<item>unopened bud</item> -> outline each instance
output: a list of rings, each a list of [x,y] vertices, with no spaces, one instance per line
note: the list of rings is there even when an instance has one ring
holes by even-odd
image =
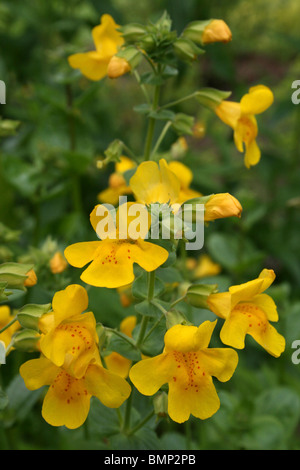
[[[24,286],[27,287],[31,287],[35,285],[36,285],[37,281],[37,277],[35,272],[32,268],[30,271],[25,274],[27,274],[27,278],[24,283]]]
[[[131,70],[130,64],[123,58],[117,57],[118,56],[113,56],[110,61],[108,65],[107,74],[109,78],[114,79],[122,76],[127,73]]]
[[[167,417],[168,415],[168,397],[166,393],[167,392],[161,392],[156,395],[155,396],[153,400],[154,410],[155,414],[160,417]]]
[[[68,266],[68,264],[61,252],[56,252],[50,261],[50,269],[53,274],[55,274],[63,272]]]
[[[241,218],[242,207],[239,201],[235,197],[228,193],[213,194],[205,205],[205,210],[204,221],[210,221],[215,220],[220,218],[224,218],[233,216]]]
[[[208,44],[218,42],[226,43],[232,41],[232,35],[231,31],[226,23],[222,20],[218,19],[213,19],[207,26],[204,30],[202,37],[202,44]]]

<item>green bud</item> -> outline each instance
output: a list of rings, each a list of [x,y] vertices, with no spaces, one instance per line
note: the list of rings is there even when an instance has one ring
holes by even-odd
[[[153,400],[154,410],[155,414],[160,417],[167,417],[168,415],[168,396],[166,392],[158,392],[160,393],[156,394]]]
[[[193,285],[192,285],[187,289],[186,298],[189,304],[195,307],[200,308],[208,308],[207,302],[207,298],[208,298],[210,294],[218,292],[217,291],[217,285],[195,284]]]
[[[13,347],[19,350],[28,352],[32,352],[39,351],[38,342],[39,344],[40,337],[39,333],[37,331],[29,329],[25,329],[18,332],[13,336],[12,343]]]
[[[23,328],[39,331],[38,323],[41,316],[47,313],[51,310],[51,303],[47,304],[40,305],[34,304],[28,304],[24,306],[18,311],[17,316],[19,322]]]
[[[176,40],[173,45],[175,54],[183,61],[192,62],[196,60],[198,55],[203,54],[205,51],[197,46],[194,42],[187,38],[181,37],[177,39]]]
[[[126,25],[125,25],[120,28],[120,31],[126,43],[134,43],[140,41],[146,33],[146,29],[143,25],[136,23],[131,23]]]

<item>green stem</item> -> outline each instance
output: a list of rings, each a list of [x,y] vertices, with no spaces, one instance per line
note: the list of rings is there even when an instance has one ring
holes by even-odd
[[[186,295],[184,295],[180,297],[173,302],[170,306],[170,308],[173,308],[177,303],[181,303],[180,302],[185,300],[186,299]]]
[[[144,338],[146,330],[148,323],[149,317],[147,316],[143,316],[141,323],[139,334],[136,343],[136,347],[139,348],[140,348],[142,343],[144,340]]]
[[[146,161],[150,159],[151,149],[154,132],[155,124],[156,120],[154,117],[150,117],[149,120],[147,133],[145,145],[144,156],[144,160]],[[153,111],[156,111],[158,107],[160,91],[161,86],[160,85],[156,85],[155,87],[152,108]]]
[[[12,320],[6,325],[1,329],[0,330],[0,335],[3,332],[13,324],[17,321],[17,315],[16,318],[15,316],[13,320]]]
[[[151,99],[150,101],[149,95],[146,88],[144,84],[141,83],[140,75],[139,74],[137,70],[134,70],[134,75],[137,81],[140,86],[143,93],[148,104],[151,104]]]
[[[149,317],[145,315],[142,319],[139,334],[136,343],[136,348],[140,348],[144,340],[144,338],[149,319]],[[149,302],[151,302],[154,296],[155,278],[155,269],[154,271],[147,273],[148,279],[148,296],[147,298]]]
[[[170,122],[169,120],[165,125],[151,153],[150,160],[156,154],[167,132],[172,124],[171,120]]]
[[[160,318],[156,321],[150,330],[149,330],[144,338],[144,341],[146,341],[146,340],[152,333],[156,328],[164,317],[165,316],[164,313],[163,313]]]
[[[171,107],[176,106],[176,105],[188,100],[191,99],[195,98],[195,97],[198,93],[197,91],[193,93],[184,97],[169,103],[159,107],[161,108],[159,109],[166,109]]]
[[[156,300],[152,300],[151,303],[151,304],[155,306],[165,315],[169,312],[160,304],[161,303],[154,301]]]
[[[150,420],[154,415],[154,410],[153,410],[147,414],[143,420],[130,430],[131,431],[127,433],[127,436],[130,436],[134,434]]]
[[[155,269],[154,271],[148,272],[148,301],[150,301],[152,300],[154,296],[155,280]]]
[[[128,430],[130,426],[130,422],[132,405],[133,391],[132,391],[129,397],[126,402],[125,414],[124,415],[123,427],[122,429],[123,433],[127,434]]]

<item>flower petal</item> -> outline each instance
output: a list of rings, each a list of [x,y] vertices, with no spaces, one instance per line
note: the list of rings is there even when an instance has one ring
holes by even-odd
[[[20,373],[25,383],[26,387],[30,390],[35,390],[45,385],[50,385],[58,374],[59,368],[55,365],[48,359],[44,357],[39,358],[30,360],[24,363],[20,367]]]
[[[216,377],[219,381],[224,382],[228,381],[232,376],[237,366],[238,362],[238,355],[234,349],[228,348],[207,348],[199,352],[199,362],[204,368],[210,376]]]
[[[222,292],[220,293],[212,294],[211,293],[207,299],[207,302],[209,309],[221,318],[225,318],[224,319],[228,317],[231,311],[231,296],[230,292]]]
[[[87,418],[90,407],[90,402],[91,394],[88,393],[84,379],[79,380],[72,377],[61,368],[60,371],[52,385],[49,388],[44,400],[42,408],[42,416],[51,426],[65,426],[70,429],[74,429],[80,427]]]
[[[261,152],[259,148],[255,139],[252,141],[247,145],[246,146],[246,150],[244,160],[245,166],[248,168],[257,164],[260,160],[261,156]]]
[[[118,49],[124,42],[124,40],[121,34],[117,29],[119,27],[111,16],[107,14],[101,16],[101,23],[93,28],[92,33],[93,38],[97,51],[103,56],[107,57],[111,57],[117,53]]]
[[[187,421],[191,414],[196,417],[202,419],[206,419],[212,416],[220,407],[220,401],[212,381],[211,377],[207,376],[202,379],[197,388],[195,387],[186,389],[179,383],[174,381],[169,383],[168,406],[168,414],[173,421],[180,423]]]
[[[240,102],[242,114],[251,114],[255,115],[263,112],[271,106],[274,100],[273,92],[267,87],[263,85],[258,85],[250,88],[249,93],[245,94],[242,98]]]
[[[264,312],[269,321],[273,321],[274,322],[278,321],[278,316],[277,307],[274,301],[269,295],[265,294],[259,294],[253,298],[251,302],[261,308]]]
[[[73,244],[69,246],[65,249],[64,254],[67,260],[72,266],[76,267],[81,268],[91,261],[94,258],[96,250],[99,248],[100,241],[92,241],[90,242],[81,242]]]
[[[95,51],[83,53],[77,53],[72,55],[68,57],[68,61],[70,66],[75,69],[79,69],[84,76],[91,80],[96,81],[100,80],[106,76],[107,72],[108,65],[109,59],[103,58]]]
[[[167,250],[160,246],[153,243],[141,240],[137,240],[135,244],[130,244],[130,251],[133,261],[136,263],[148,272],[150,272],[156,269],[164,263],[168,258],[169,254]],[[124,247],[125,251],[128,248]]]
[[[277,330],[271,325],[268,322],[264,328],[260,328],[254,324],[252,329],[247,332],[253,337],[255,341],[259,344],[270,354],[275,357],[279,357],[285,349],[285,338],[277,332]]]
[[[249,321],[247,317],[238,313],[234,314],[231,314],[225,321],[221,329],[220,336],[221,341],[225,344],[233,347],[237,349],[243,349],[245,346],[245,337],[248,331],[249,327]]]
[[[85,382],[88,392],[95,396],[106,406],[110,408],[117,408],[121,406],[124,401],[128,398],[131,392],[131,388],[129,384],[125,379],[98,365],[90,365],[85,376]]]
[[[228,125],[233,129],[235,129],[237,125],[239,119],[241,115],[241,109],[240,104],[235,102],[223,100],[220,105],[216,107],[215,111],[217,115],[224,123]]]
[[[134,260],[127,251],[128,250],[122,246],[127,243],[121,242],[116,242],[102,241],[98,252],[98,256],[94,259],[87,269],[81,274],[81,279],[88,284],[99,287],[116,288],[132,283],[134,279],[133,264]]]
[[[171,355],[164,353],[152,358],[145,359],[135,364],[131,369],[129,373],[129,377],[136,388],[143,394],[149,396],[155,394],[160,388],[164,384],[170,381],[171,377],[175,374],[173,372],[175,369],[175,363],[172,359]]]
[[[171,351],[186,352],[197,351],[202,349],[207,348],[211,338],[212,333],[215,327],[217,320],[213,322],[209,321],[203,322],[199,327],[179,324],[172,327],[166,332],[164,342],[165,340],[165,351]]]
[[[116,352],[112,352],[112,353],[106,356],[105,357],[105,363],[108,369],[112,372],[124,378],[126,378],[128,375],[132,362],[130,359],[126,358],[120,354]]]
[[[88,299],[88,295],[86,290],[83,286],[75,284],[71,284],[66,289],[56,292],[53,298],[52,303],[52,307],[54,315],[55,323],[57,325],[66,319],[73,316],[81,313],[87,309],[89,300]]]

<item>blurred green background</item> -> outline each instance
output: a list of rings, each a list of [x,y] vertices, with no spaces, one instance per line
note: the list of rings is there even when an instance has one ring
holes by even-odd
[[[41,392],[28,392],[17,374],[19,365],[33,355],[16,352],[9,354],[6,366],[1,366],[2,386],[9,399],[0,415],[0,448],[34,449],[111,448],[198,449],[300,449],[299,433],[300,415],[300,365],[292,363],[293,341],[300,339],[300,265],[299,261],[300,199],[300,107],[291,103],[292,82],[300,78],[300,40],[299,31],[300,3],[296,0],[235,0],[220,2],[216,0],[158,0],[137,2],[133,0],[96,0],[40,1],[2,0],[0,6],[0,77],[7,85],[7,103],[0,107],[0,118],[21,121],[14,135],[0,135],[0,262],[20,260],[34,261],[40,282],[24,296],[14,299],[16,307],[28,302],[45,303],[51,301],[54,292],[79,279],[79,271],[71,268],[60,275],[52,275],[47,264],[51,254],[76,241],[90,240],[93,235],[88,216],[97,201],[97,194],[106,187],[112,166],[100,171],[95,163],[114,139],[120,138],[138,153],[143,146],[146,122],[131,108],[143,102],[143,96],[130,74],[115,81],[90,82],[68,66],[67,55],[91,49],[91,30],[99,21],[102,13],[110,13],[119,24],[157,20],[166,9],[173,20],[173,28],[180,33],[187,23],[197,19],[223,18],[233,33],[232,43],[210,45],[194,66],[181,65],[180,75],[170,81],[162,96],[166,102],[186,95],[203,86],[233,91],[230,99],[238,101],[250,87],[261,83],[273,89],[275,100],[271,108],[258,118],[259,132],[258,142],[263,153],[259,165],[247,170],[233,143],[231,130],[209,112],[192,100],[177,108],[194,116],[205,125],[206,132],[202,140],[187,136],[189,149],[183,161],[194,171],[193,187],[206,194],[228,191],[240,200],[244,210],[241,220],[221,220],[206,229],[204,251],[223,267],[217,279],[223,288],[255,278],[263,268],[274,269],[278,278],[270,290],[278,306],[280,321],[275,326],[286,339],[286,352],[277,360],[250,342],[240,356],[239,367],[232,380],[224,385],[217,384],[222,404],[219,412],[206,422],[191,419],[186,426],[162,420],[157,427],[155,422],[128,442],[112,438],[115,415],[97,403],[93,404],[87,425],[76,431],[51,428],[40,416]],[[98,320],[109,326],[116,326],[131,309],[124,311],[117,293],[91,288],[89,292],[91,306]],[[207,312],[189,312],[196,323],[207,317]],[[170,133],[164,144],[166,150],[178,137]],[[141,396],[137,407],[147,406]]]

